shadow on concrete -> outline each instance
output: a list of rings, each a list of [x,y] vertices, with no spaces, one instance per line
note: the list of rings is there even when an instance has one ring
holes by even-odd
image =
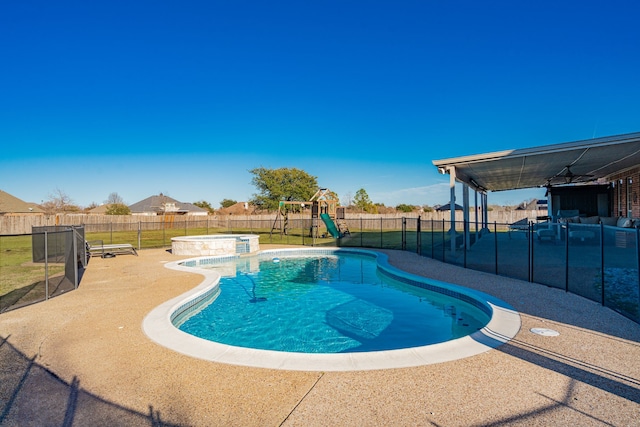
[[[36,356],[29,358],[8,342],[9,337],[0,337],[0,426],[22,426],[29,425],[69,427],[73,425],[112,426],[124,425],[129,426],[180,426],[162,420],[161,414],[150,405],[148,413],[142,413],[105,400],[81,388],[79,379],[74,378],[69,384],[41,365],[35,362]]]
[[[543,397],[547,399],[549,403],[527,413],[522,413],[489,423],[482,423],[481,427],[488,427],[507,426],[515,424],[522,424],[526,425],[527,423],[536,424],[538,419],[546,414],[555,412],[560,409],[576,411],[583,418],[585,423],[607,426],[614,426],[611,423],[598,417],[576,409],[573,403],[574,397],[574,391],[577,381],[571,381],[567,386],[564,399],[560,401],[551,397],[540,394]]]
[[[587,384],[636,403],[640,403],[640,380],[632,377],[555,352],[514,339],[496,349],[509,355],[545,368],[566,376],[570,379],[563,399],[561,400],[538,393],[542,397],[547,399],[548,403],[528,412],[510,416],[494,422],[480,424],[484,426],[505,426],[530,422],[535,424],[537,419],[545,414],[561,410],[568,410],[575,411],[585,424],[604,425],[610,426],[614,425],[607,420],[599,418],[597,414],[587,412],[576,407],[575,402],[578,398],[575,389],[579,383]]]
[[[517,339],[513,339],[497,349],[509,355],[537,365],[566,376],[581,383],[587,384],[636,403],[640,404],[640,380],[621,373],[553,351],[536,346]]]

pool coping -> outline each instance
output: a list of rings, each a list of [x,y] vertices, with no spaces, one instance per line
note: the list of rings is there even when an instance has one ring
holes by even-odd
[[[521,326],[520,314],[507,303],[491,295],[464,287],[408,273],[390,265],[386,254],[372,250],[342,249],[295,248],[266,250],[251,255],[272,255],[300,253],[356,253],[375,256],[379,267],[396,276],[422,282],[468,296],[486,305],[493,312],[487,325],[470,335],[442,343],[404,349],[354,353],[322,354],[296,353],[238,347],[210,341],[185,333],[173,325],[172,317],[176,311],[182,309],[192,301],[204,295],[219,284],[220,275],[216,271],[181,265],[187,262],[204,258],[239,258],[239,256],[225,256],[219,257],[203,256],[166,263],[166,268],[203,275],[204,279],[198,286],[156,307],[143,320],[143,330],[150,339],[161,345],[183,354],[208,361],[261,368],[302,371],[355,371],[412,367],[452,361],[480,354],[502,345],[515,337]]]

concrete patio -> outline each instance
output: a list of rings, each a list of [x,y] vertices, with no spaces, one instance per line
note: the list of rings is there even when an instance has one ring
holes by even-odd
[[[485,353],[456,361],[410,368],[348,372],[299,372],[244,367],[208,362],[183,355],[153,343],[142,331],[141,322],[151,309],[199,284],[200,275],[164,269],[164,263],[179,258],[162,249],[140,251],[138,257],[92,258],[78,289],[45,302],[0,314],[0,425],[13,426],[69,425],[142,426],[270,426],[357,425],[458,426],[525,425],[636,426],[640,417],[640,326],[610,310],[578,296],[557,289],[452,266],[407,252],[387,251],[391,264],[413,273],[477,289],[499,297],[520,311],[523,326],[513,341]],[[561,333],[556,338],[532,334],[530,328],[550,328]]]

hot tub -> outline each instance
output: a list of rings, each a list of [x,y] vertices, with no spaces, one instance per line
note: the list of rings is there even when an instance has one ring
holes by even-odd
[[[198,256],[203,255],[230,255],[259,252],[259,235],[245,234],[247,235],[206,235],[192,236],[172,237],[172,253],[176,255]]]

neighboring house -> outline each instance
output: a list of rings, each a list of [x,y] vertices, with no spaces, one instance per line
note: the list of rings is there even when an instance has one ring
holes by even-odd
[[[104,204],[89,210],[87,213],[90,215],[105,215],[107,210],[111,205],[112,204]]]
[[[517,210],[538,211],[536,210],[544,211],[546,212],[548,208],[547,207],[547,200],[543,200],[533,199],[531,201],[527,202],[523,202],[515,209]]]
[[[448,204],[441,205],[435,208],[436,212],[450,211],[450,203],[446,203]],[[458,211],[458,210],[462,212],[463,208],[461,205],[457,204],[455,204],[455,210]]]
[[[216,214],[221,215],[249,215],[255,212],[256,207],[248,202],[238,202],[226,208],[221,208],[216,210]]]
[[[44,215],[45,211],[33,203],[26,202],[10,194],[0,190],[0,215],[14,215],[33,214]]]
[[[180,204],[183,210],[187,210],[187,215],[204,216],[208,215],[209,211],[206,209],[197,206],[191,203],[184,202]]]
[[[204,216],[208,215],[208,211],[204,209],[189,203],[180,202],[161,193],[159,195],[155,195],[133,204],[129,206],[132,215],[146,216],[163,215],[189,215]]]

